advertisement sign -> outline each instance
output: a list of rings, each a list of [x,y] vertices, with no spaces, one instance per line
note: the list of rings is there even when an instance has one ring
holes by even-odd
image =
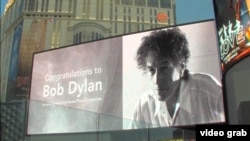
[[[216,22],[218,38],[220,53],[221,58],[220,58],[223,71],[224,72],[228,70],[231,66],[240,60],[250,55],[250,1],[248,0],[214,0],[214,3]]]
[[[144,95],[152,89],[152,81],[147,78],[144,71],[138,68],[136,58],[137,51],[144,38],[157,31],[168,31],[175,27],[171,27],[141,32],[84,43],[36,53],[33,56],[32,77],[31,81],[27,133],[32,134],[68,133],[77,132],[86,132],[116,130],[126,130],[138,128],[149,128],[171,126],[191,126],[199,123],[224,122],[223,101],[220,84],[221,76],[214,21],[210,20],[201,22],[177,26],[182,32],[181,37],[186,36],[190,53],[190,57],[186,67],[190,72],[190,77],[187,81],[181,78],[177,81],[182,85],[180,88],[180,102],[177,103],[176,121],[172,121],[172,125],[161,124],[157,118],[151,121],[135,118],[138,107],[142,103]],[[185,113],[183,103],[188,103],[199,96],[190,96],[194,93],[204,93],[207,100],[204,105],[197,101],[192,103]],[[149,102],[148,105],[142,106],[141,109],[143,114],[147,113],[151,114],[152,118],[158,116],[153,116],[158,108]],[[196,90],[194,87],[206,81],[210,82],[204,86],[209,90]],[[163,101],[154,99],[156,105]],[[150,119],[150,115],[140,115],[145,118]],[[180,122],[184,115],[187,121]],[[210,112],[210,108],[214,108],[215,113]],[[200,79],[196,85],[196,76]],[[148,111],[144,111],[146,107],[149,107]],[[214,91],[211,95],[208,91]],[[213,97],[218,100],[209,99]],[[211,120],[206,118],[212,116]],[[139,126],[140,123],[146,127]],[[217,109],[223,110],[220,113]],[[192,72],[197,72],[194,76]],[[223,117],[218,120],[218,116]],[[138,127],[132,126],[137,124]],[[188,110],[190,114],[186,114]]]
[[[18,63],[18,68],[16,69],[17,73],[16,88],[16,93],[15,91],[16,96],[27,96],[29,93],[30,82],[30,78],[32,62],[32,56],[34,52],[36,52],[44,50],[45,44],[45,37],[47,22],[47,20],[36,20],[38,19],[32,20],[27,20],[29,19],[25,20],[23,30],[20,47]]]
[[[8,80],[8,86],[7,93],[10,95],[7,95],[7,99],[12,96],[15,92],[17,76],[18,64],[19,53],[20,47],[21,37],[23,28],[23,24],[21,22],[15,29],[14,31],[12,47],[10,63],[9,69]]]

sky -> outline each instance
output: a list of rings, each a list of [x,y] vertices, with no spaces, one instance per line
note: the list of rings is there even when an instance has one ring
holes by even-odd
[[[1,14],[0,12],[1,16],[2,16],[4,12],[5,6],[5,4],[9,1],[7,0],[0,0],[1,1],[0,6],[0,10]]]
[[[176,0],[176,14],[177,16],[176,23],[179,24],[198,21],[209,19],[214,19],[214,13],[213,4],[213,0]]]
[[[180,24],[185,23],[192,22],[209,19],[213,19],[214,18],[213,5],[213,0],[176,0],[176,6],[177,22],[175,23]],[[6,4],[8,0],[0,0],[1,2],[1,15],[3,14],[5,5]]]

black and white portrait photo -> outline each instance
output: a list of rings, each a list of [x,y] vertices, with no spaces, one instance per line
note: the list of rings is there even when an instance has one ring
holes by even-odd
[[[225,122],[224,111],[223,97],[221,85],[221,75],[215,29],[213,20],[205,22],[196,23],[151,31],[135,35],[127,36],[124,38],[123,51],[124,56],[123,63],[123,97],[123,108],[124,116],[130,124],[125,122],[124,126],[130,129],[157,127],[182,126],[199,124]]]

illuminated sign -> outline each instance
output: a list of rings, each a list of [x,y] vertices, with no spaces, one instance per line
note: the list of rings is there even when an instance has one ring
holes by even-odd
[[[165,12],[161,12],[157,14],[157,20],[160,22],[167,22],[168,17],[167,16]]]
[[[227,71],[231,66],[240,60],[249,55],[250,55],[250,13],[248,9],[250,9],[250,1],[248,0],[243,0],[231,1],[231,6],[224,6],[227,5],[227,1],[220,1],[214,0],[216,23],[218,31],[217,30],[219,44],[220,56],[221,64],[223,72]]]
[[[37,52],[33,54],[30,92],[27,134],[40,134],[63,133],[123,130],[142,128],[147,127],[152,128],[169,126],[158,122],[158,117],[150,121],[143,121],[134,117],[135,113],[138,113],[137,109],[139,100],[145,96],[152,88],[152,84],[145,75],[142,70],[138,69],[137,63],[135,60],[136,53],[144,37],[156,30],[151,30],[131,34],[78,44],[46,51]],[[191,53],[187,66],[190,71],[206,73],[219,81],[221,77],[217,46],[216,33],[214,21],[211,20],[178,26],[181,31],[185,33],[190,44],[189,48]],[[179,114],[186,111],[180,108],[179,112],[176,116],[175,125],[193,126],[197,123],[200,123],[200,120],[187,121],[182,124],[183,119]],[[167,30],[174,27],[168,27],[161,30]],[[145,118],[150,118],[150,115],[145,115]],[[202,113],[196,112],[198,117]],[[221,90],[220,86],[215,90]],[[210,111],[201,111],[204,112],[210,113]],[[202,122],[212,122],[210,120]],[[150,113],[154,115],[155,111]],[[192,114],[189,118],[193,118]],[[223,103],[223,100],[218,103]],[[224,122],[223,118],[220,121]]]

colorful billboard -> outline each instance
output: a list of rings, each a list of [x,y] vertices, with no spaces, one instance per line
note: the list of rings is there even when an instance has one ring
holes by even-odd
[[[222,90],[220,85],[221,75],[221,71],[217,45],[215,25],[213,20],[205,21],[141,32],[94,41],[36,53],[33,56],[33,64],[31,76],[30,98],[28,118],[27,134],[41,134],[62,133],[85,132],[107,131],[114,130],[125,130],[143,128],[150,128],[172,126],[176,127],[183,126],[193,126],[197,124],[224,122],[224,110]],[[160,65],[159,72],[163,70],[166,74],[160,80],[166,79],[172,82],[161,83],[157,89],[152,78],[156,74],[158,67],[148,65],[145,69],[139,69],[136,57],[140,46],[142,46],[144,39],[152,34],[161,32],[165,35],[166,31],[167,38],[159,36],[163,40],[161,46],[172,49],[173,42],[176,48],[183,47],[185,53],[189,56],[187,50],[190,50],[190,57],[185,63],[182,57],[179,61],[169,62],[174,58],[168,57],[169,61],[162,61],[170,64]],[[170,114],[170,110],[165,106],[169,103],[175,106],[174,116]],[[164,94],[167,97],[170,92],[178,99],[166,98],[158,98]],[[169,80],[168,74],[169,70],[173,74],[174,80]],[[153,42],[152,47],[159,48],[156,44],[161,42]],[[180,53],[179,48],[172,53]],[[157,59],[166,57],[169,52]],[[174,55],[176,59],[180,57],[179,55]],[[172,38],[180,36],[180,39]],[[167,88],[163,89],[163,83]],[[161,53],[161,51],[157,51],[154,53]],[[165,41],[170,42],[165,45]],[[177,89],[170,90],[172,87]],[[155,62],[150,64],[159,64]]]
[[[240,60],[250,55],[250,1],[248,0],[214,0],[215,15],[216,21],[217,30],[218,38],[220,53],[220,57],[223,72],[227,71],[231,66]]]

